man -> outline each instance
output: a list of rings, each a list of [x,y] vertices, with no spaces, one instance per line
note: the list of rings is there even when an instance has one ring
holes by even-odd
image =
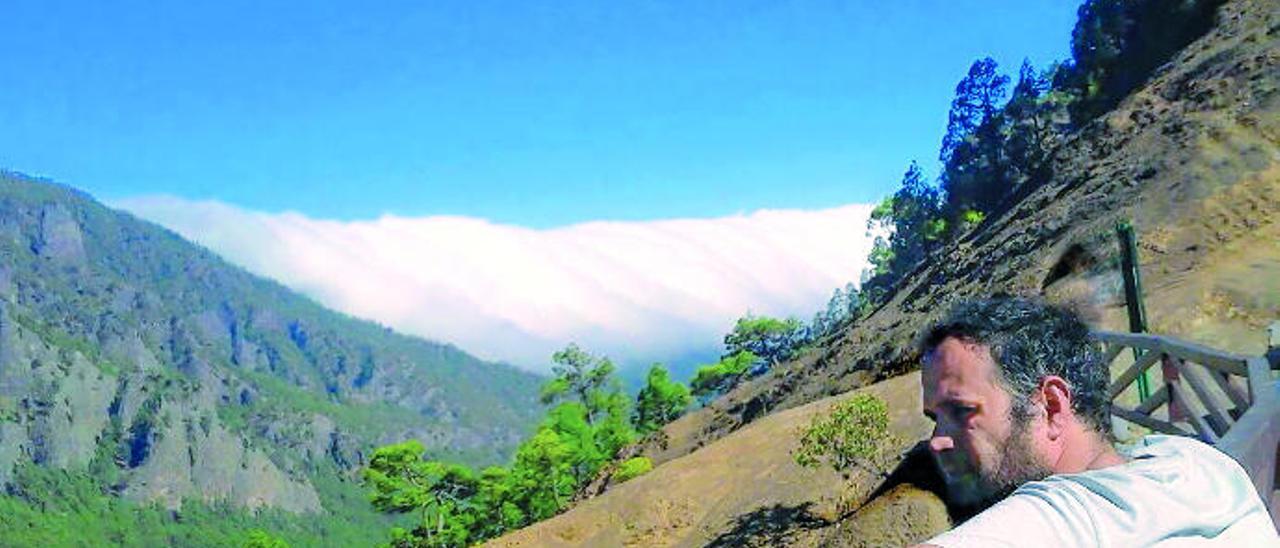
[[[928,444],[946,481],[952,504],[989,508],[951,531],[931,539],[926,546],[1134,546],[1163,545],[1280,546],[1280,540],[1263,504],[1242,468],[1226,455],[1196,440],[1173,436],[1147,436],[1130,455],[1121,455],[1111,444],[1108,389],[1109,376],[1082,321],[1074,313],[1028,298],[1004,297],[960,305],[922,336],[924,412],[937,424]]]

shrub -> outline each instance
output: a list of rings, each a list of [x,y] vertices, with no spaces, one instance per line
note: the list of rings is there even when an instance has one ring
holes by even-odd
[[[755,354],[749,351],[743,351],[725,358],[716,363],[699,367],[690,383],[691,394],[703,400],[704,404],[712,398],[731,389],[747,374],[749,370],[759,359]]]
[[[883,475],[885,448],[897,444],[897,438],[888,431],[888,416],[886,403],[880,398],[870,394],[858,394],[847,401],[836,405],[830,414],[815,416],[810,425],[801,432],[800,447],[792,454],[798,465],[810,468],[816,467],[825,462],[847,478],[853,468],[861,468],[866,471]]]
[[[253,529],[248,532],[246,539],[242,546],[245,548],[289,548],[289,544],[282,539],[273,536],[265,531],[258,529]]]
[[[613,478],[619,483],[625,482],[629,480],[644,474],[652,470],[653,465],[651,460],[647,457],[635,457],[625,461],[618,467],[617,471],[613,474]]]

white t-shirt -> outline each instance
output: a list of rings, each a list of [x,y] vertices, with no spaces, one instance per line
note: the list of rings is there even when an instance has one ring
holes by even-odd
[[[1073,474],[1060,474],[1022,485],[1012,495],[952,530],[926,542],[947,548],[1002,546],[1121,547],[1157,545],[1167,547],[1215,545],[1237,547],[1280,546],[1280,538],[1258,494],[1245,472],[1233,459],[1204,443],[1180,436],[1151,435],[1142,439],[1125,464]]]

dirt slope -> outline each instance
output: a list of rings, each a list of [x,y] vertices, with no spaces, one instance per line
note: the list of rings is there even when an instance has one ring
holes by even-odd
[[[1076,133],[1054,152],[1052,179],[954,245],[937,253],[912,273],[887,304],[812,353],[741,386],[708,407],[677,420],[640,450],[661,464],[648,475],[613,488],[561,516],[499,540],[495,545],[668,546],[733,545],[895,545],[947,526],[935,497],[905,488],[882,494],[854,515],[832,524],[833,502],[845,488],[834,474],[800,469],[789,461],[796,428],[858,387],[889,379],[868,389],[885,393],[903,434],[922,437],[929,427],[919,418],[915,376],[903,374],[917,367],[910,343],[920,328],[957,300],[1003,292],[1039,294],[1082,305],[1101,329],[1126,329],[1114,231],[1116,220],[1132,219],[1138,231],[1150,328],[1242,353],[1261,353],[1265,347],[1265,325],[1280,317],[1280,69],[1280,2],[1273,0],[1231,0],[1220,9],[1216,28],[1181,52],[1118,108]],[[844,495],[860,496],[875,478],[856,478]]]
[[[814,545],[827,543],[833,535],[850,535],[856,519],[839,528],[836,520],[850,501],[863,500],[882,480],[873,474],[854,475],[848,483],[830,469],[813,470],[796,466],[790,453],[798,444],[797,432],[815,416],[856,393],[852,392],[764,417],[748,428],[727,436],[691,454],[666,462],[650,473],[617,486],[604,495],[584,502],[569,512],[494,541],[491,546],[687,546]],[[860,512],[865,531],[861,538],[873,532],[889,542],[920,540],[949,526],[944,506],[932,493],[902,489],[885,498],[885,503]],[[891,429],[904,441],[895,450],[903,450],[926,434],[933,426],[920,415],[919,374],[908,374],[864,389],[894,403],[890,410]]]
[[[1133,219],[1138,234],[1150,329],[1245,353],[1261,353],[1265,347],[1264,326],[1280,316],[1280,170],[1280,1],[1233,0],[1222,6],[1216,28],[1181,52],[1148,83],[1112,112],[1079,131],[1054,152],[1054,177],[1014,206],[922,264],[885,305],[814,352],[738,388],[705,409],[669,425],[666,445],[651,444],[645,452],[660,461],[685,454],[766,414],[810,402],[916,368],[911,342],[920,328],[958,300],[998,292],[1042,294],[1053,300],[1082,303],[1094,314],[1099,328],[1127,329],[1114,226],[1119,219]]]

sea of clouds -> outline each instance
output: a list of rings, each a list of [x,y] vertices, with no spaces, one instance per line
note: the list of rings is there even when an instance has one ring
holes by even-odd
[[[720,218],[590,222],[549,229],[532,229],[458,216],[403,217],[388,215],[373,220],[339,221],[310,218],[294,212],[272,213],[253,211],[215,201],[193,201],[166,195],[116,200],[114,206],[164,226],[256,274],[271,278],[335,310],[381,323],[402,332],[453,344],[478,356],[544,372],[549,369],[551,353],[571,342],[628,366],[718,353],[722,336],[744,312],[807,319],[824,306],[835,288],[859,279],[872,243],[865,226],[872,206],[857,204],[821,210],[763,210]]]

